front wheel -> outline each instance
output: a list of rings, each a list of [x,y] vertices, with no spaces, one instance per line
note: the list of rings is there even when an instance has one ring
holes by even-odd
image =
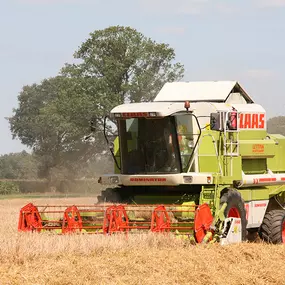
[[[100,203],[121,203],[123,200],[120,194],[119,189],[115,188],[108,188],[104,190],[103,190],[99,196],[97,196],[97,202]]]
[[[221,207],[226,203],[228,204],[227,205],[224,212],[225,218],[231,218],[229,217],[236,218],[240,218],[241,220],[241,224],[242,230],[241,235],[242,241],[246,241],[246,228],[247,222],[246,217],[246,213],[243,199],[238,191],[234,189],[229,189],[221,196],[220,203],[220,207]]]
[[[271,210],[265,214],[263,221],[259,230],[259,235],[261,239],[267,242],[275,244],[285,243],[285,211],[283,210]]]

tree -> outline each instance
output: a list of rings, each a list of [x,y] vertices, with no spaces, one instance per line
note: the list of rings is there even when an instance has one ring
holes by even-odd
[[[173,62],[175,58],[175,52],[169,45],[162,43],[157,43],[131,27],[113,26],[103,30],[98,30],[90,34],[90,38],[81,45],[74,55],[75,58],[81,62],[77,64],[66,64],[62,71],[62,75],[72,78],[83,79],[81,82],[83,90],[88,90],[91,100],[99,113],[94,112],[94,116],[99,130],[101,130],[103,122],[101,114],[106,115],[114,106],[127,102],[132,102],[149,101],[153,99],[165,83],[175,81],[182,78],[184,71],[182,64]],[[91,98],[95,96],[97,100]]]
[[[0,156],[0,178],[3,179],[35,179],[37,178],[38,164],[36,156],[28,153],[25,151],[23,151],[19,153],[13,153],[7,154]]]
[[[14,116],[9,119],[11,130],[14,138],[17,137],[21,139],[22,143],[32,148],[35,154],[39,156],[39,171],[40,177],[48,177],[50,173],[50,169],[56,167],[69,167],[72,162],[82,158],[82,154],[87,153],[87,149],[95,148],[83,142],[83,138],[89,131],[89,119],[91,115],[90,111],[84,109],[88,106],[88,101],[85,94],[80,86],[80,82],[74,79],[58,76],[57,77],[44,80],[41,84],[34,84],[31,86],[25,86],[18,97],[19,107],[14,110]],[[88,110],[92,110],[91,105]],[[79,165],[79,160],[76,164]]]
[[[270,134],[280,134],[285,136],[285,116],[279,116],[271,118],[267,121],[267,129]]]
[[[80,46],[74,57],[80,61],[78,64],[66,64],[61,71],[60,75],[53,78],[45,79],[39,84],[24,87],[18,97],[19,105],[14,111],[13,115],[9,120],[12,133],[14,138],[18,138],[27,146],[32,148],[35,153],[41,157],[40,169],[41,177],[50,177],[52,168],[73,170],[72,175],[95,154],[101,153],[106,147],[103,141],[103,118],[116,105],[126,102],[150,101],[166,82],[178,80],[182,77],[184,70],[180,63],[173,63],[175,56],[174,50],[166,44],[158,44],[130,27],[122,27],[118,26],[92,32],[90,38]],[[95,130],[95,143],[89,144],[83,141],[83,136],[89,133],[89,121],[93,117]]]

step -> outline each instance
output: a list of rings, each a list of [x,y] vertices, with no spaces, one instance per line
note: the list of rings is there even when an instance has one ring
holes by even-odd
[[[229,157],[238,157],[239,155],[239,153],[225,153],[224,156]]]

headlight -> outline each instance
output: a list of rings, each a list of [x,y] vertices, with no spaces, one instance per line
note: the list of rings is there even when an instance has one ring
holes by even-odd
[[[109,177],[109,180],[111,184],[118,184],[119,182],[119,177],[117,176],[113,176]]]
[[[149,117],[156,117],[157,116],[156,112],[149,112]]]

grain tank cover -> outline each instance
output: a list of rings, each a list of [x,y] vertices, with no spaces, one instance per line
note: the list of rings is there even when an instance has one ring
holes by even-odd
[[[198,81],[196,82],[178,82],[166,83],[162,88],[154,100],[156,102],[179,102],[187,100],[191,102],[209,102],[232,103],[243,103],[241,104],[255,103],[246,92],[242,88],[237,81]]]

